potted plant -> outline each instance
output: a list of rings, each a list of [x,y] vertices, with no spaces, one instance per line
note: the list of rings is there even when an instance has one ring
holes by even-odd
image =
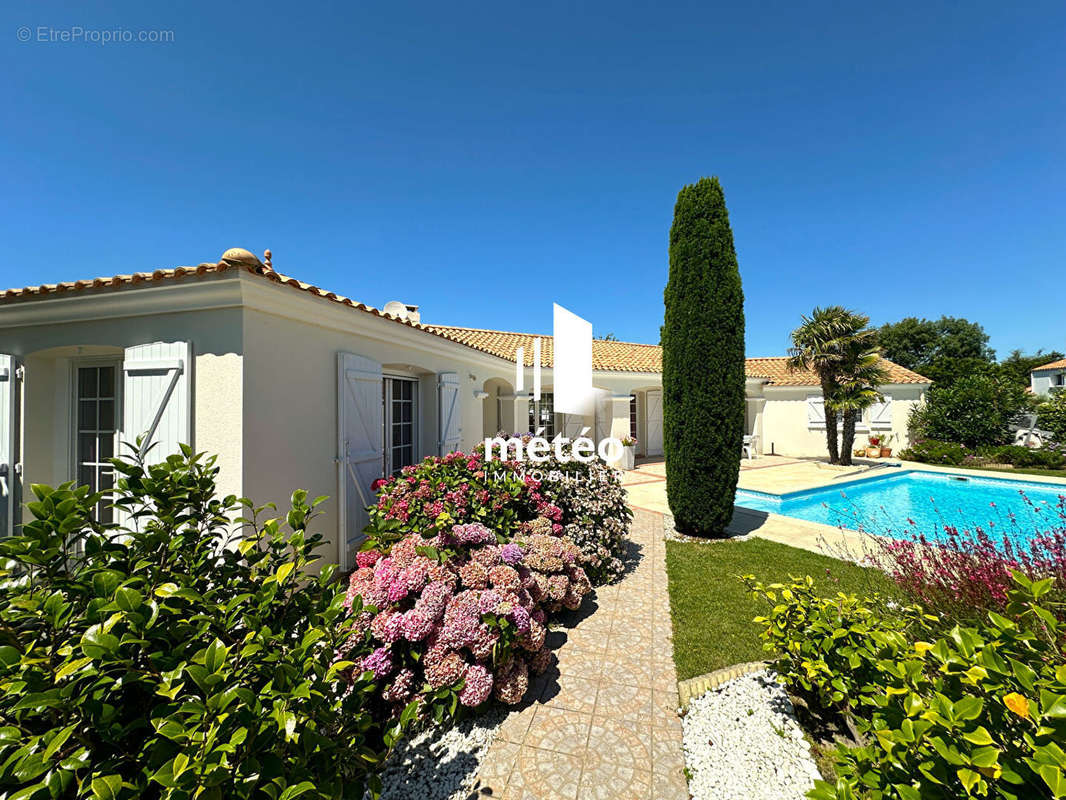
[[[891,433],[881,434],[880,441],[880,457],[885,458],[889,458],[892,454],[891,441],[895,435]]]
[[[633,470],[635,466],[635,450],[637,443],[637,438],[630,436],[624,436],[620,439],[623,446],[623,452],[620,467],[625,470]]]
[[[868,445],[866,449],[866,456],[869,458],[879,458],[881,455],[881,436],[873,434],[868,437]]]

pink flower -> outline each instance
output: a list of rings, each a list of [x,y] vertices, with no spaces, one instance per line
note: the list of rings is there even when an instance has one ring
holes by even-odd
[[[409,641],[414,642],[424,640],[432,631],[434,627],[434,622],[425,612],[417,607],[406,612],[402,618],[402,625],[403,637]]]
[[[382,697],[385,701],[396,704],[404,704],[409,701],[414,692],[415,681],[416,677],[412,670],[405,668],[399,671],[393,681],[382,693]]]
[[[478,664],[468,666],[465,675],[465,685],[459,696],[459,702],[463,705],[469,707],[476,707],[487,701],[493,691],[493,677],[490,671],[483,666]]]
[[[487,587],[489,578],[489,572],[484,566],[475,561],[471,561],[460,568],[460,578],[464,586],[474,589],[483,589]]]
[[[363,660],[362,669],[372,671],[377,679],[383,678],[393,671],[393,664],[391,652],[388,647],[379,647]]]
[[[356,563],[360,568],[373,566],[381,557],[381,553],[375,550],[367,550],[356,553]]]
[[[432,663],[426,662],[426,681],[432,688],[436,689],[446,686],[451,686],[457,683],[462,679],[467,668],[467,664],[456,651],[447,651],[439,659],[435,659]]]
[[[509,705],[515,705],[521,702],[528,688],[528,668],[526,662],[521,657],[514,657],[497,671],[495,686],[495,696],[502,702]]]
[[[488,575],[488,580],[494,588],[517,591],[521,584],[521,580],[517,571],[512,567],[504,565],[500,565],[489,570]]]

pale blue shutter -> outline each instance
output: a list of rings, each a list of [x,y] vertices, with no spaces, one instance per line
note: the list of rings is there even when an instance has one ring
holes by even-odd
[[[824,403],[824,398],[820,395],[811,395],[807,397],[807,418],[809,427],[824,427],[826,423]]]
[[[443,372],[438,374],[438,450],[440,456],[461,449],[462,442],[460,389],[461,385],[459,375],[453,372]]]
[[[19,396],[19,367],[16,359],[9,355],[0,354],[0,538],[13,534],[18,520],[21,502],[20,492],[21,484],[21,465],[18,461],[20,409]]]
[[[342,568],[348,568],[348,550],[362,540],[364,530],[369,521],[367,506],[371,505],[374,496],[370,488],[374,480],[383,476],[383,381],[381,364],[364,356],[342,352],[338,354],[338,448],[339,529],[345,546],[341,547],[340,559]]]
[[[888,395],[884,395],[882,401],[872,405],[870,412],[870,420],[871,428],[884,430],[891,429],[892,425],[892,398]]]
[[[179,444],[193,445],[191,391],[192,347],[189,342],[157,342],[126,348],[123,366],[123,423],[121,441],[131,446],[121,447],[118,455],[125,459],[130,458],[137,437],[145,436],[139,452],[148,464],[161,463],[169,455],[180,452]]]

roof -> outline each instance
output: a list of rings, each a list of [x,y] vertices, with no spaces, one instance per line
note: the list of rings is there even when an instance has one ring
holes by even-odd
[[[12,289],[0,293],[0,306],[17,302],[75,293],[113,290],[150,283],[176,282],[229,271],[246,273],[434,335],[487,354],[514,362],[518,347],[523,347],[525,366],[533,365],[533,340],[541,338],[541,365],[550,368],[554,361],[553,338],[536,334],[417,323],[275,272],[269,262],[264,264],[250,252],[234,248],[225,252],[219,262],[85,280]],[[662,372],[662,351],[659,345],[608,340],[592,340],[593,369],[597,371],[646,373],[655,374]],[[815,374],[807,371],[789,372],[785,357],[746,359],[746,374],[749,379],[764,379],[769,386],[816,386],[819,382]],[[929,384],[929,379],[884,358],[890,377],[889,384]],[[1065,359],[1042,368],[1066,366]]]
[[[1030,371],[1036,371],[1053,369],[1066,368],[1066,359],[1062,359],[1034,368]]]
[[[534,334],[462,327],[426,325],[426,327],[454,340],[513,361],[519,346],[523,348],[523,361],[527,367],[533,364],[533,340],[541,338],[541,364],[547,368],[553,365],[553,337]],[[593,369],[599,371],[658,373],[662,372],[662,353],[660,345],[594,339],[592,343]],[[819,385],[816,374],[805,370],[789,372],[785,356],[746,359],[746,376],[751,379],[765,379],[769,385],[784,386],[800,386]],[[882,359],[890,375],[889,384],[917,384],[930,383],[929,379],[886,359]]]

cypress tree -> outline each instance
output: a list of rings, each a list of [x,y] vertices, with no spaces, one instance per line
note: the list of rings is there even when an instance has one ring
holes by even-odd
[[[745,420],[745,365],[743,291],[724,194],[717,176],[683,187],[678,196],[670,238],[668,282],[664,293],[665,315],[661,335],[663,354],[663,428],[668,500],[678,531],[693,536],[721,536],[730,522],[739,472]]]

